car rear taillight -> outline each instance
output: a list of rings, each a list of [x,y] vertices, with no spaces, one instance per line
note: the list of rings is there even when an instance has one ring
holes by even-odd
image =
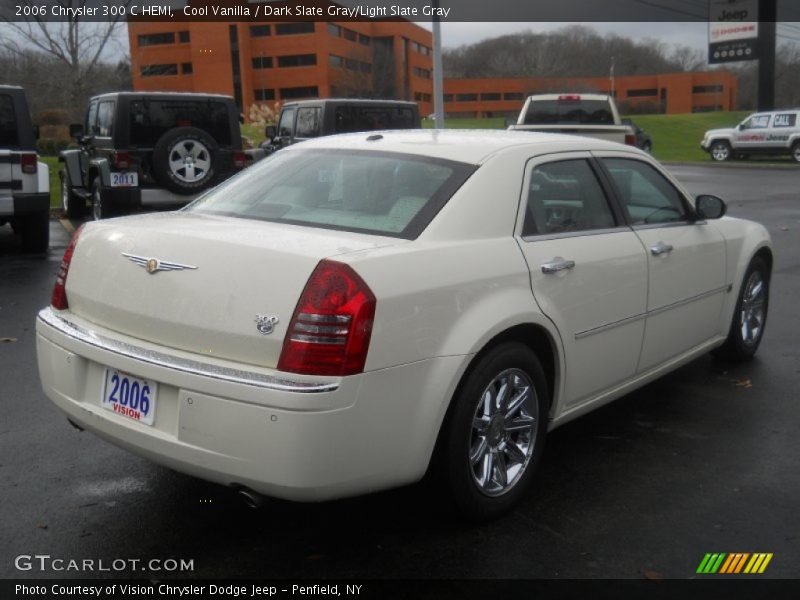
[[[20,155],[20,159],[21,169],[23,173],[28,174],[33,174],[37,173],[37,163],[38,165],[37,156],[35,153],[24,153]]]
[[[114,167],[117,169],[126,170],[131,167],[130,153],[126,151],[119,151],[114,153],[113,158]]]
[[[286,335],[278,365],[278,370],[311,375],[349,375],[363,372],[369,347],[376,304],[375,296],[365,282],[349,265],[329,260],[322,260],[317,266],[308,281],[295,310]]]
[[[635,134],[626,134],[625,137],[625,145],[629,145],[634,146],[636,145],[636,138]]]
[[[246,165],[246,156],[244,152],[240,151],[235,151],[233,157],[234,167],[238,169],[243,169]]]
[[[582,96],[578,95],[561,95],[559,96],[558,97],[558,101],[580,101]]]
[[[82,224],[74,233],[62,259],[57,275],[56,282],[53,290],[51,302],[52,307],[58,310],[66,310],[69,306],[65,287],[72,257],[80,235],[83,229]]]

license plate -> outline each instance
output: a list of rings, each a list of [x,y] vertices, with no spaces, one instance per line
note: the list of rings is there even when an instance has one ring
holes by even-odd
[[[138,186],[138,172],[111,172],[111,187],[134,187]]]
[[[157,398],[157,383],[133,376],[127,373],[107,368],[102,399],[103,407],[119,415],[147,425],[153,425]]]

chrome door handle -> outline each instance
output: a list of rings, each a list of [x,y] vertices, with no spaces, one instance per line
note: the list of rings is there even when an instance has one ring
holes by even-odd
[[[664,254],[669,253],[673,250],[673,246],[659,241],[656,245],[651,247],[650,251],[652,255],[656,256]]]
[[[541,264],[541,271],[546,274],[554,273],[565,270],[572,269],[575,265],[575,261],[571,260],[567,260],[560,257],[556,257],[548,262]]]

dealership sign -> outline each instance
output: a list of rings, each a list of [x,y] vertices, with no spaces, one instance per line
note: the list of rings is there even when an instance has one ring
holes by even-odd
[[[758,39],[758,0],[709,0],[709,54],[708,63],[713,64],[758,59],[757,45]]]

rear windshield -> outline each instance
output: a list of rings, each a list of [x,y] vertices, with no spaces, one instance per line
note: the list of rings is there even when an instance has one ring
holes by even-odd
[[[335,133],[347,133],[368,131],[384,129],[405,129],[420,128],[419,123],[412,108],[408,107],[352,106],[341,106],[336,108],[334,115],[335,122],[334,127]]]
[[[218,144],[229,145],[231,141],[229,117],[226,104],[218,101],[165,101],[144,99],[130,102],[130,140],[133,145],[152,147],[165,132],[176,127],[198,127],[208,132]]]
[[[525,117],[525,124],[600,124],[615,124],[608,100],[539,100],[530,102]]]
[[[5,148],[18,148],[20,144],[18,135],[17,120],[15,114],[13,101],[10,95],[4,94],[0,94],[0,147]]]
[[[419,235],[448,200],[476,168],[467,164],[403,154],[345,150],[285,149],[254,165],[191,204],[184,210],[245,218],[414,239]]]

